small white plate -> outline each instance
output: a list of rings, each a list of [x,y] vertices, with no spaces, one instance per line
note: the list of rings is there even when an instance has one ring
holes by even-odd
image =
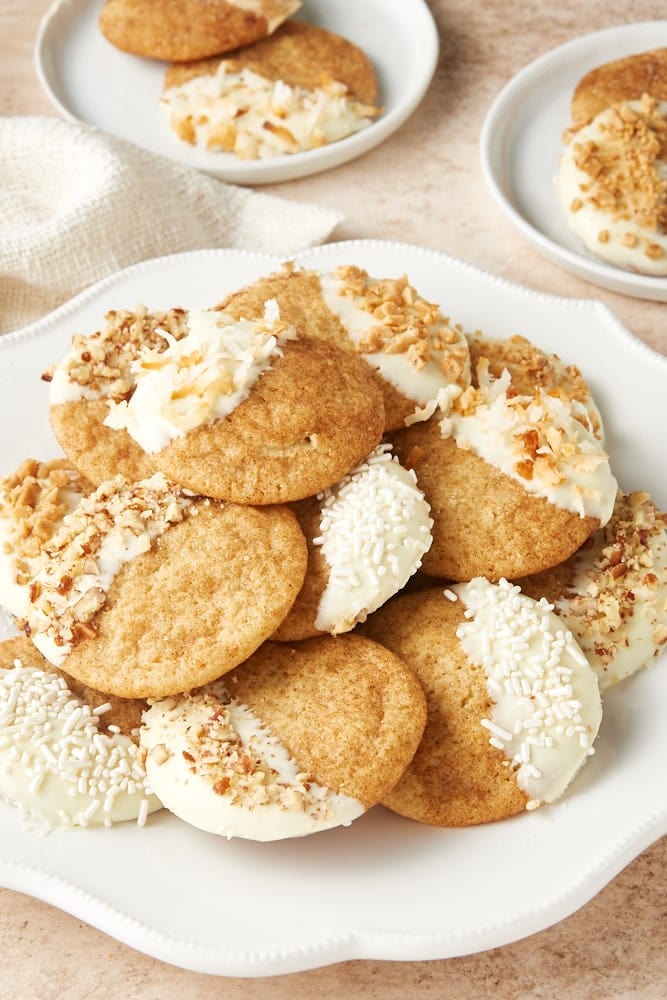
[[[352,959],[426,960],[458,956],[500,946],[547,927],[582,906],[640,852],[667,831],[667,656],[665,652],[652,668],[607,692],[596,752],[561,803],[509,820],[469,829],[437,829],[403,819],[378,806],[350,826],[293,841],[264,844],[223,840],[189,827],[165,811],[154,815],[142,831],[132,823],[41,838],[22,831],[19,813],[0,801],[0,884],[43,899],[148,955],[195,971],[231,976],[270,976]],[[325,270],[342,263],[358,264],[380,278],[407,274],[417,288],[465,326],[499,338],[519,332],[582,369],[603,412],[613,466],[623,488],[649,490],[660,505],[667,505],[664,385],[667,380],[667,360],[630,335],[600,302],[550,297],[492,277],[461,261],[431,251],[394,243],[355,241],[324,246],[296,256],[300,264]],[[214,249],[158,258],[112,275],[34,325],[0,339],[0,427],[21,430],[0,435],[0,476],[29,455],[45,458],[60,453],[47,425],[47,387],[39,381],[40,372],[62,356],[73,332],[94,329],[110,307],[210,307],[230,291],[276,268],[277,258]]]
[[[241,161],[233,154],[208,152],[181,142],[169,126],[159,102],[166,65],[120,51],[106,40],[97,26],[102,0],[56,0],[42,21],[34,49],[38,77],[49,99],[65,118],[86,122],[111,134],[186,165],[200,169],[229,182],[250,185],[287,181],[330,169],[358,157],[388,138],[412,114],[427,90],[436,67],[439,48],[437,29],[425,0],[304,0],[297,17],[342,35],[363,50],[371,60],[377,73],[382,114],[367,129],[330,145],[305,152],[256,161]]]
[[[667,278],[644,276],[617,268],[594,256],[569,228],[554,187],[562,146],[562,134],[570,123],[570,103],[575,86],[588,70],[614,59],[667,45],[667,20],[622,25],[577,38],[548,52],[532,62],[512,78],[491,105],[483,125],[480,144],[482,168],[487,184],[504,214],[539,251],[568,271],[603,288],[640,298],[667,302]]]

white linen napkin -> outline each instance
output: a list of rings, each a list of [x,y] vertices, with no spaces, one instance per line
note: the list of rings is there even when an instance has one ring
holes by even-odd
[[[44,117],[0,118],[0,334],[33,322],[97,280],[125,266],[168,253],[207,248],[230,247],[286,256],[325,240],[343,217],[336,211],[311,204],[298,203],[228,184],[81,124]]]

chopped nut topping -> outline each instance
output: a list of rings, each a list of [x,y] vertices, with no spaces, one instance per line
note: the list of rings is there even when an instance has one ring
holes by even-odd
[[[86,493],[92,488],[81,476],[69,467],[65,459],[41,463],[33,459],[27,459],[12,473],[0,482],[0,517],[7,520],[10,526],[11,546],[18,558],[34,558],[51,537],[56,526],[68,511],[67,491]]]

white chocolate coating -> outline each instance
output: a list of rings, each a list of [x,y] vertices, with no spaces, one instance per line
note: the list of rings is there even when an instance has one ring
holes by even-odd
[[[42,825],[46,830],[103,825],[137,818],[142,825],[147,814],[162,806],[149,787],[138,746],[130,737],[119,733],[102,733],[99,728],[99,710],[94,712],[72,693],[60,675],[22,664],[17,660],[13,669],[0,671],[0,794],[19,808],[25,817]]]
[[[229,697],[223,684],[218,682],[194,694],[178,696],[154,702],[144,716],[140,739],[147,752],[146,767],[149,780],[166,807],[190,825],[226,838],[238,837],[258,841],[269,841],[301,836],[342,825],[348,825],[366,810],[361,802],[323,787],[302,771],[286,750],[248,709]]]
[[[466,607],[466,621],[456,632],[462,647],[470,660],[484,667],[487,678],[487,690],[493,705],[490,719],[479,720],[490,733],[490,743],[503,751],[515,769],[517,784],[529,798],[527,809],[558,799],[592,752],[602,715],[597,676],[572,636],[546,601],[534,601],[504,579],[494,585],[481,577],[452,588]]]
[[[414,471],[404,469],[391,454],[389,445],[380,445],[360,464],[324,495],[320,524],[321,535],[313,541],[320,546],[330,570],[328,583],[320,601],[315,624],[319,630],[336,634],[348,631],[383,604],[403,587],[420,566],[422,558],[432,543],[430,508],[418,486]]]

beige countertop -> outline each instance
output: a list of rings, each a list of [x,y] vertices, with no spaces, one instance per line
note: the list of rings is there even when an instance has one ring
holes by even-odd
[[[472,956],[429,962],[352,961],[305,973],[256,980],[218,979],[185,971],[144,956],[42,902],[0,889],[0,998],[168,998],[251,997],[328,998],[478,997],[557,998],[563,1000],[661,998],[667,994],[667,839],[663,838],[637,858],[581,910],[547,930],[508,946]],[[478,141],[484,114],[503,84],[529,61],[562,42],[611,25],[663,18],[666,10],[661,0],[631,0],[611,5],[606,0],[512,3],[507,0],[430,0],[442,39],[438,71],[426,98],[411,119],[384,144],[359,159],[330,172],[264,189],[300,201],[313,201],[341,209],[346,217],[333,238],[375,237],[419,244],[463,258],[486,270],[543,291],[602,300],[614,310],[628,328],[653,347],[667,355],[666,306],[609,292],[572,277],[539,255],[503,217],[486,188],[479,167]],[[44,0],[24,4],[0,0],[0,112],[4,115],[54,114],[36,79],[31,51],[40,17],[49,4]]]

